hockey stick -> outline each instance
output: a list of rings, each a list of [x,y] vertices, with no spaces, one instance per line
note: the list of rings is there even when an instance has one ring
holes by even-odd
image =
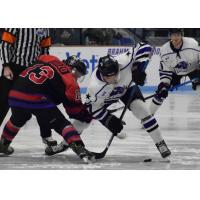
[[[199,80],[199,78],[194,78],[194,79],[187,81],[183,83],[177,85],[171,88],[169,91],[174,91],[174,90],[179,88],[180,87],[188,84]]]
[[[170,93],[171,92],[179,88],[180,87],[184,86],[195,81],[200,80],[197,78],[195,78],[193,79],[180,84],[176,85],[169,89]],[[155,94],[145,97],[145,100],[147,100],[153,97],[154,97]]]
[[[110,138],[108,143],[105,148],[102,152],[98,153],[93,152],[94,156],[95,154],[95,159],[103,159],[101,158],[105,157],[106,154],[112,142],[115,135],[113,133]],[[125,114],[125,113],[127,110],[131,102],[131,101],[136,89],[136,87],[138,87],[136,84],[135,87],[134,85],[131,91],[130,96],[130,97],[121,114],[120,118],[121,122],[123,118]],[[133,81],[131,81],[128,86],[129,89],[130,87],[130,86],[132,82]]]
[[[195,78],[189,81],[184,82],[184,83],[179,84],[171,88],[169,91],[171,91],[171,92],[175,90],[175,89],[179,89],[178,88],[193,82],[194,81],[200,80],[197,78]],[[112,113],[116,112],[123,109],[125,107],[123,106],[120,107],[115,109],[110,109],[109,112]],[[155,94],[148,96],[143,99],[147,100],[151,98],[154,97]]]
[[[120,107],[115,109],[111,109],[107,110],[110,112],[108,113],[113,113],[118,111],[124,109],[124,106],[122,106]]]
[[[123,124],[123,118],[125,114],[125,113],[130,105],[132,101],[132,98],[136,90],[137,87],[138,89],[138,85],[135,84],[131,90],[129,98],[126,105],[125,106],[121,114],[120,119]],[[106,144],[106,148],[100,153],[97,153],[93,152],[95,155],[95,159],[100,159],[104,157],[105,157],[106,154],[112,142],[115,135],[113,134],[112,134],[107,145]],[[142,69],[139,69],[144,72],[146,69],[148,65],[149,61],[149,60],[145,62],[145,64]],[[132,86],[130,85],[134,82],[131,80],[128,86],[127,90]],[[151,159],[147,159],[145,160],[143,161],[145,162],[151,162]]]

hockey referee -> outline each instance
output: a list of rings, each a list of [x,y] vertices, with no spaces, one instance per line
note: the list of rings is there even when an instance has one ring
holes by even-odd
[[[34,62],[39,55],[44,54],[49,54],[49,48],[51,45],[51,39],[49,33],[49,29],[45,28],[5,28],[2,35],[1,55],[2,63],[3,67],[0,79],[0,127],[9,109],[8,100],[8,94],[14,82],[18,77],[20,73]]]

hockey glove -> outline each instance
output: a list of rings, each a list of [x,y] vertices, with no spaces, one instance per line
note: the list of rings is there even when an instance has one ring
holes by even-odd
[[[158,85],[158,88],[156,92],[156,94],[157,94],[159,98],[166,98],[168,95],[168,91],[170,87],[170,85],[166,83],[162,82]]]
[[[76,108],[74,110],[71,108],[65,106],[66,111],[70,118],[72,118],[78,120],[82,122],[90,123],[92,119],[92,117],[89,113],[87,109],[83,106],[82,109],[81,109],[77,111]]]
[[[123,128],[123,122],[118,118],[116,116],[109,113],[103,120],[100,120],[101,123],[108,129],[116,136],[119,132],[120,133]]]
[[[139,85],[143,86],[145,82],[146,78],[146,74],[143,70],[143,66],[142,68],[143,63],[137,62],[138,63],[133,63],[132,68],[132,80],[138,85]]]
[[[145,83],[146,77],[146,73],[145,72],[141,72],[138,70],[136,70],[132,72],[132,80],[138,85],[143,86]]]
[[[78,120],[82,122],[90,123],[92,119],[92,117],[87,110],[82,110],[82,111],[75,115],[72,115],[74,116],[69,118],[73,118]]]
[[[197,77],[193,82],[192,80],[192,89],[195,90],[196,90],[197,86],[200,85],[200,81]]]

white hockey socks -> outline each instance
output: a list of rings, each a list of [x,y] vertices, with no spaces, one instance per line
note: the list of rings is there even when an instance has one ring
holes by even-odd
[[[130,107],[134,116],[141,120],[141,122],[145,130],[147,131],[154,142],[155,144],[158,143],[163,140],[161,133],[158,127],[159,127],[156,120],[153,115],[151,115],[149,110],[147,108],[145,102],[139,99],[135,99],[131,104]]]
[[[151,113],[152,114],[154,115],[162,104],[163,103],[163,99],[157,98],[156,96],[152,99],[152,103],[151,101],[149,109]]]
[[[149,116],[144,119],[142,121],[143,126],[146,131],[147,131],[154,142],[155,144],[158,143],[163,140],[162,135],[161,137],[161,133],[159,129],[159,125],[157,123],[156,118],[155,120],[154,116]]]

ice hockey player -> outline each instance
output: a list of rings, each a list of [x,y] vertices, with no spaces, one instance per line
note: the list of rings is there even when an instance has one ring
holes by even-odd
[[[21,73],[13,88],[9,94],[9,104],[11,107],[12,115],[10,119],[6,124],[3,130],[0,141],[0,153],[9,155],[13,153],[14,149],[10,145],[13,140],[22,126],[30,119],[32,114],[36,116],[38,122],[47,127],[53,129],[61,135],[72,150],[82,159],[86,162],[90,162],[93,157],[93,154],[87,150],[77,131],[69,121],[68,121],[57,107],[58,104],[62,103],[65,108],[68,115],[72,118],[74,118],[88,122],[90,121],[90,117],[81,100],[80,89],[77,82],[77,78],[86,74],[86,66],[80,59],[74,60],[73,68],[67,65],[56,57],[51,55],[43,55],[38,58],[38,62],[31,66]]]
[[[40,128],[40,135],[42,139],[42,141],[45,145],[45,154],[48,155],[53,155],[55,151],[56,153],[58,152],[65,147],[61,146],[63,145],[58,144],[56,140],[52,138],[52,129],[48,127],[44,127],[44,122]],[[77,56],[71,56],[64,60],[63,61],[64,63],[73,69],[73,70],[78,68],[79,72],[80,70],[82,75],[82,76],[85,75],[86,71],[85,71],[86,69],[84,65],[80,62],[76,62],[79,60]]]
[[[88,88],[86,99],[86,105],[93,118],[97,120],[104,126],[109,130],[116,136],[121,132],[123,128],[123,124],[119,118],[108,112],[107,107],[111,105],[111,104],[120,100],[126,105],[131,97],[131,103],[129,108],[133,115],[141,121],[145,129],[149,134],[153,140],[160,153],[163,158],[169,157],[171,153],[161,135],[161,133],[157,122],[153,115],[151,115],[144,101],[144,98],[138,86],[136,85],[144,85],[146,77],[145,68],[148,63],[152,53],[152,48],[149,44],[138,43],[136,47],[124,54],[119,55],[115,57],[108,55],[100,58],[99,62],[97,67],[92,74]],[[80,123],[79,121],[75,121],[73,124],[77,129],[81,133],[86,126],[86,123]],[[134,94],[132,97],[131,92],[134,89]],[[132,84],[128,87],[130,82]]]
[[[183,29],[179,28],[169,29],[170,40],[161,47],[160,57],[161,59],[159,72],[160,78],[160,82],[158,86],[154,97],[151,102],[150,107],[151,114],[155,114],[158,109],[162,104],[164,100],[168,97],[168,91],[171,87],[180,84],[181,77],[188,76],[192,80],[196,79],[192,83],[192,88],[197,91],[200,97],[200,51],[198,43],[195,39],[191,38],[184,37]]]

